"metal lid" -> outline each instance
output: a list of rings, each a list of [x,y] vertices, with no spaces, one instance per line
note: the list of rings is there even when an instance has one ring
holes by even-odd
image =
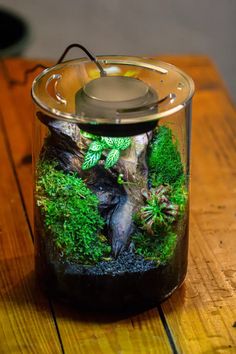
[[[127,101],[131,101],[145,97],[148,94],[149,88],[143,81],[137,79],[124,76],[106,76],[91,81],[83,87],[83,91],[89,98],[101,101],[108,102],[114,102],[112,103],[122,102],[126,103]]]
[[[80,89],[76,95],[76,113],[79,115],[85,115],[92,119],[98,116],[102,116],[108,120],[108,124],[116,124],[123,121],[122,117],[131,120],[136,118],[137,110],[141,108],[141,112],[139,112],[139,116],[147,116],[152,112],[157,112],[157,105],[154,103],[158,101],[156,92],[148,85],[145,82],[135,78],[124,76],[105,76],[93,80],[88,83],[81,89]]]
[[[164,62],[138,57],[113,56],[97,57],[107,76],[100,77],[100,72],[95,64],[87,59],[78,59],[65,62],[44,70],[34,81],[32,87],[32,96],[35,102],[45,113],[56,119],[61,119],[87,126],[92,125],[126,125],[152,122],[181,110],[192,98],[194,91],[194,84],[191,78],[177,68]]]

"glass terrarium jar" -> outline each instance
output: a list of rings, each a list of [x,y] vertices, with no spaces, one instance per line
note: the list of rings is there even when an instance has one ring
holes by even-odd
[[[186,275],[188,246],[189,164],[191,102],[194,91],[193,80],[175,66],[153,60],[136,57],[108,56],[98,58],[99,66],[87,59],[78,59],[65,62],[45,70],[34,80],[32,94],[36,107],[34,146],[35,190],[35,236],[36,272],[48,291],[58,297],[88,308],[114,310],[150,307],[167,298],[183,281]]]

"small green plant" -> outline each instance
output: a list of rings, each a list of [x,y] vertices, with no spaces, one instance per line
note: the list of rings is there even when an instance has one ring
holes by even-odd
[[[176,219],[178,214],[178,209],[179,209],[178,205],[171,202],[170,199],[171,186],[166,186],[160,185],[157,189],[153,189],[148,193],[145,206],[141,208],[136,217],[137,222],[138,222],[142,229],[146,230],[150,234],[154,234],[159,227],[171,225]]]
[[[111,249],[107,240],[101,237],[101,231],[104,225],[104,221],[98,211],[98,199],[87,187],[81,178],[74,174],[68,174],[56,169],[56,163],[52,162],[41,161],[38,165],[38,176],[36,186],[36,196],[37,204],[41,211],[47,230],[51,232],[57,247],[61,253],[65,254],[67,258],[85,264],[93,264],[109,256]]]
[[[177,241],[177,235],[169,229],[162,230],[160,227],[159,233],[156,238],[147,233],[139,232],[132,236],[132,240],[135,242],[135,250],[137,254],[142,255],[145,259],[154,261],[158,264],[166,264],[173,254]]]
[[[85,155],[84,161],[82,165],[83,170],[89,169],[95,166],[100,160],[105,149],[108,151],[104,165],[105,169],[108,169],[114,166],[118,161],[120,157],[122,150],[126,150],[131,144],[131,138],[127,137],[122,138],[97,136],[85,132],[81,132],[85,137],[92,140]]]
[[[180,153],[179,153],[177,141],[174,140],[171,129],[165,126],[160,126],[154,135],[148,151],[148,156],[147,160],[149,169],[149,175],[153,188],[163,184],[174,184],[183,174],[183,165],[182,165]]]

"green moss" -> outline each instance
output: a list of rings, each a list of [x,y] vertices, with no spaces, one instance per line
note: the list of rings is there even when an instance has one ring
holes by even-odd
[[[178,146],[177,141],[174,141],[171,129],[165,126],[160,126],[154,136],[149,148],[147,161],[150,173],[149,174],[153,188],[162,184],[172,184],[176,182],[183,174],[183,167],[180,154],[178,150]]]
[[[168,262],[172,255],[176,246],[177,236],[176,232],[178,223],[182,218],[186,209],[187,200],[188,196],[186,186],[186,179],[183,166],[178,148],[178,142],[174,139],[171,129],[165,126],[160,126],[154,134],[153,138],[148,150],[147,162],[149,169],[149,177],[152,188],[149,192],[145,205],[136,213],[134,219],[139,231],[135,234],[132,238],[135,243],[136,252],[145,258],[154,260],[158,263],[164,264]]]
[[[87,187],[83,181],[74,174],[66,174],[56,169],[56,164],[51,162],[41,162],[38,165],[38,176],[36,186],[36,194],[37,204],[40,208],[43,216],[46,228],[50,231],[54,238],[55,243],[59,250],[69,259],[86,264],[92,264],[97,262],[108,256],[111,250],[107,241],[102,237],[98,237],[104,225],[104,221],[98,211],[98,199]]]
[[[140,232],[134,235],[132,238],[135,243],[135,249],[137,254],[142,255],[146,259],[153,260],[157,262],[157,264],[166,264],[172,256],[176,245],[177,239],[177,235],[170,230],[163,230],[164,232],[160,228],[159,235],[151,235]]]
[[[183,174],[172,186],[172,188],[170,196],[170,201],[174,204],[178,205],[179,208],[178,212],[178,216],[181,217],[184,213],[185,211],[188,198],[188,193],[185,182],[185,177]]]

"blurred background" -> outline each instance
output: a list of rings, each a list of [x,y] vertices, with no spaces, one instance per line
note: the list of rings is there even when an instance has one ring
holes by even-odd
[[[29,27],[30,36],[20,43],[21,50],[17,49],[24,56],[33,58],[58,59],[65,47],[72,42],[78,42],[83,44],[95,54],[121,54],[144,55],[179,54],[204,54],[210,56],[216,63],[235,102],[236,100],[236,77],[235,68],[236,46],[236,0],[164,0],[95,0],[39,0],[0,0],[0,8],[11,10],[25,20]],[[82,54],[76,49],[73,56],[82,56]],[[2,25],[0,16],[0,29]],[[2,39],[5,33],[1,33]]]

